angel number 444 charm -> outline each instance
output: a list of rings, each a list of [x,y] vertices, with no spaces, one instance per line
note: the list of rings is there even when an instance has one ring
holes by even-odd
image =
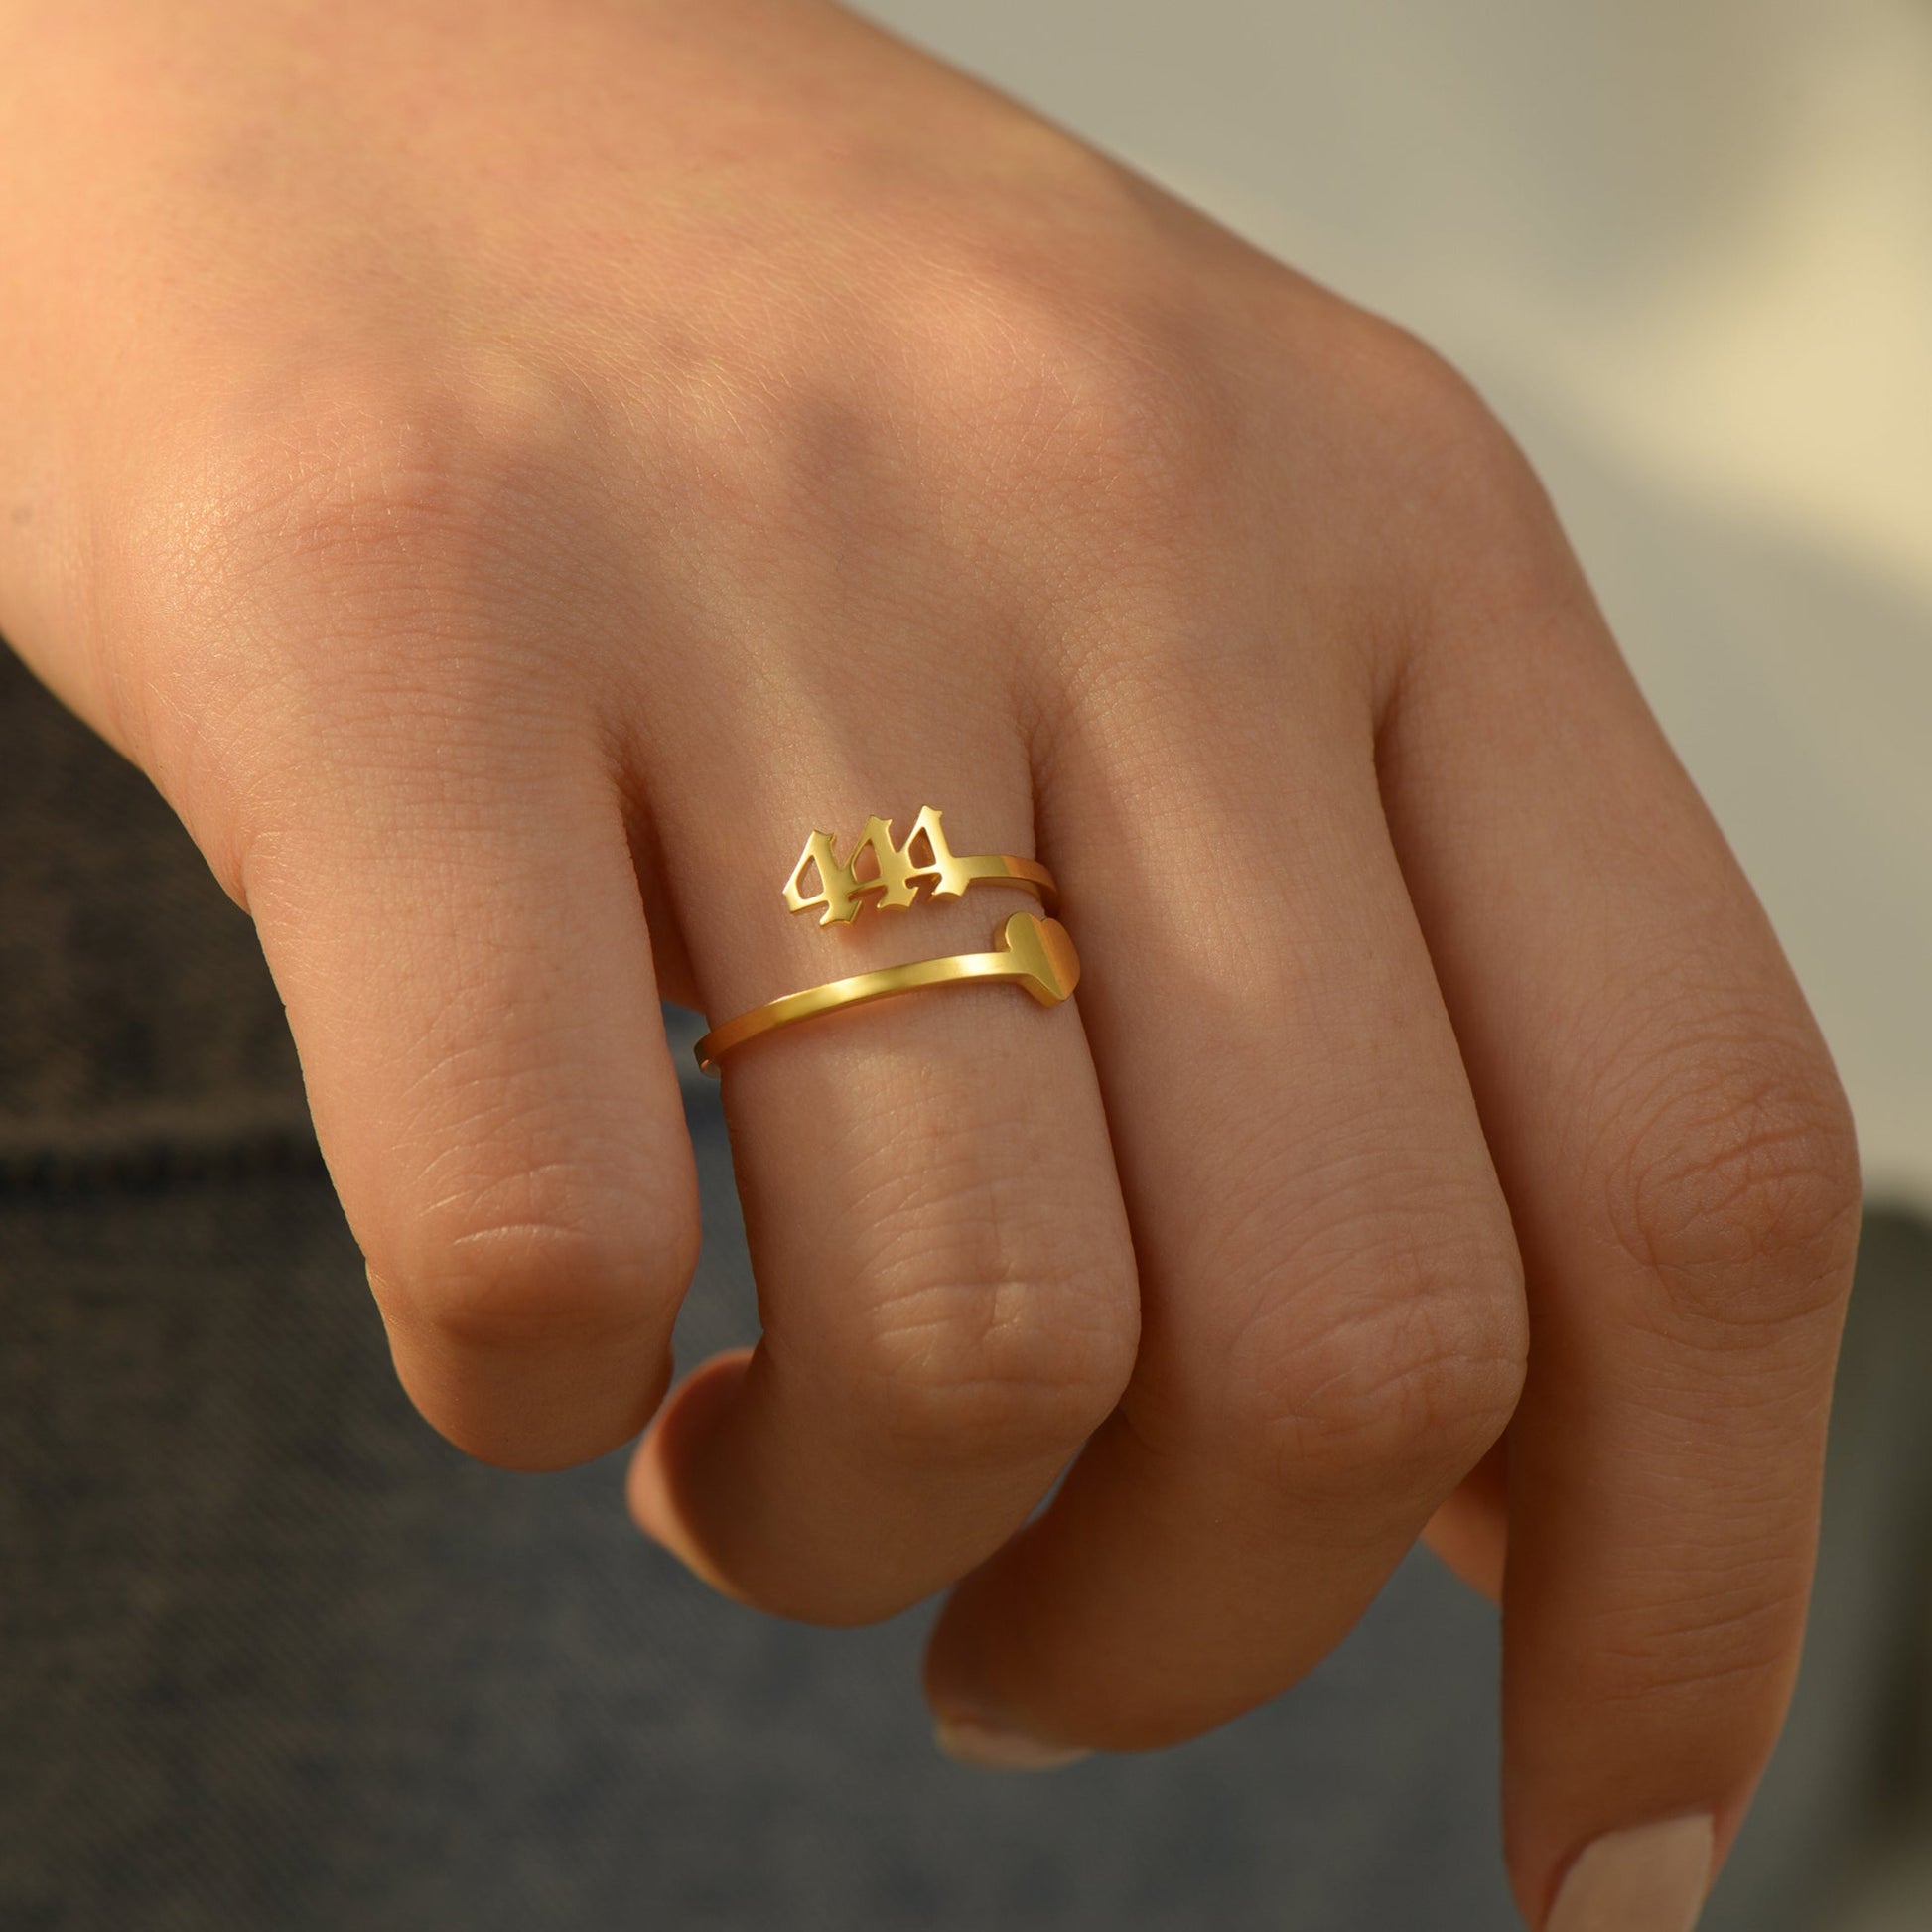
[[[888,910],[911,907],[922,889],[933,898],[958,897],[979,880],[1019,885],[1038,895],[1049,910],[1057,894],[1050,872],[1036,861],[1013,855],[956,855],[949,847],[938,808],[922,807],[902,844],[893,842],[891,820],[870,816],[848,858],[841,860],[831,834],[813,831],[782,890],[791,911],[820,910],[820,924],[851,923],[869,900]],[[714,1073],[721,1057],[735,1048],[799,1022],[896,995],[958,983],[1011,983],[1042,1006],[1053,1007],[1073,995],[1081,967],[1070,936],[1056,918],[1015,911],[1002,922],[991,951],[919,960],[848,976],[778,998],[740,1014],[709,1032],[695,1045],[698,1065]]]
[[[995,880],[1036,892],[1050,906],[1055,889],[1049,872],[1035,861],[1010,854],[956,855],[949,848],[940,809],[922,806],[902,844],[894,844],[891,819],[870,816],[848,858],[841,862],[832,834],[813,830],[782,890],[786,904],[794,913],[821,908],[820,925],[853,922],[868,899],[883,909],[901,910],[912,906],[922,885],[933,898],[960,897],[975,881]]]

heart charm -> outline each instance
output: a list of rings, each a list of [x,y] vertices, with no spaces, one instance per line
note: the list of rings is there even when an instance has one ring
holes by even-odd
[[[1051,1006],[1060,1003],[1074,991],[1080,972],[1079,960],[1069,932],[1055,919],[1023,912],[1010,916],[1001,934],[1003,948],[1025,973],[1024,988],[1042,1005]]]

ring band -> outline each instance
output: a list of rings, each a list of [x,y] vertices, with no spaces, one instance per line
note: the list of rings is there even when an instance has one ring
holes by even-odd
[[[999,950],[935,958],[859,974],[781,997],[740,1015],[706,1034],[696,1044],[695,1053],[701,1071],[714,1073],[720,1056],[751,1039],[825,1013],[923,988],[979,980],[1016,982],[1044,1007],[1056,1006],[1073,992],[1079,977],[1079,961],[1069,933],[1056,920],[1019,911],[1008,918],[998,933]]]

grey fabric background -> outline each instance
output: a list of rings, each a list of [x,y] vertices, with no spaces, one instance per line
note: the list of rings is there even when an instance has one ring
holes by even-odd
[[[469,1463],[419,1423],[394,1385],[358,1263],[310,1136],[291,1048],[250,932],[146,782],[91,739],[0,651],[0,1928],[166,1932],[218,1927],[601,1931],[619,1927],[1501,1928],[1514,1924],[1495,1854],[1495,1619],[1425,1557],[1412,1558],[1355,1636],[1305,1685],[1207,1740],[1153,1759],[1095,1761],[1044,1780],[973,1774],[934,1754],[914,1687],[924,1611],[868,1632],[826,1633],[777,1624],[713,1598],[626,1527],[618,1456],[561,1477],[513,1477]],[[1871,1222],[1833,1473],[1826,1570],[1807,1676],[1789,1739],[1710,1920],[1723,1932],[1809,1932],[1921,1793],[1932,1414],[1923,1398],[1932,1239],[1905,1219]],[[695,1080],[686,1095],[704,1176],[707,1249],[682,1331],[684,1360],[750,1331],[749,1276],[714,1093]]]

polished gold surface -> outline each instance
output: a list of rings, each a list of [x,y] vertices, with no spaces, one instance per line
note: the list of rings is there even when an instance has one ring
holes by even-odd
[[[1000,945],[994,951],[929,959],[863,973],[778,998],[726,1022],[698,1040],[695,1050],[700,1069],[713,1072],[722,1055],[756,1037],[820,1015],[894,995],[941,985],[979,981],[1004,981],[1018,984],[1043,1006],[1055,1006],[1072,994],[1079,977],[1079,960],[1070,936],[1057,920],[1020,911],[1008,917],[997,936]]]
[[[923,806],[901,846],[893,844],[891,819],[869,816],[848,860],[840,862],[832,834],[813,830],[782,892],[793,913],[822,907],[820,925],[853,922],[870,897],[882,910],[902,910],[912,906],[921,884],[927,885],[932,898],[958,897],[976,881],[996,881],[1037,892],[1051,910],[1056,891],[1050,872],[1034,860],[1006,854],[956,856],[949,848],[939,809]],[[816,873],[817,891],[806,893],[806,874]],[[869,853],[872,867],[862,873],[861,860]]]
[[[922,806],[901,845],[894,842],[891,819],[869,816],[849,856],[841,861],[833,835],[814,829],[783,887],[784,901],[794,913],[818,909],[821,925],[853,923],[869,900],[883,910],[902,911],[914,905],[922,887],[933,899],[958,897],[979,881],[997,882],[1036,892],[1050,909],[1057,892],[1049,871],[1033,859],[1006,854],[960,855],[952,852],[938,807]],[[1054,1006],[1072,994],[1080,972],[1072,939],[1055,918],[1016,912],[999,928],[994,951],[929,959],[853,975],[776,999],[722,1024],[696,1042],[700,1069],[713,1073],[722,1055],[756,1037],[827,1013],[908,991],[980,980],[1016,983],[1042,1005]]]

